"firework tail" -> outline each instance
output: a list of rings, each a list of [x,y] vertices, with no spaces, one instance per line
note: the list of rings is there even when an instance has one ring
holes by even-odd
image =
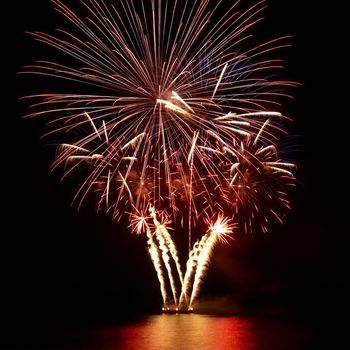
[[[193,303],[197,297],[200,289],[202,279],[207,269],[212,251],[214,247],[217,242],[217,236],[214,232],[210,232],[203,236],[201,242],[203,241],[203,245],[198,257],[198,260],[195,274],[193,283],[193,287],[192,291],[189,305],[189,309],[193,309]]]
[[[162,233],[165,240],[165,242],[173,259],[175,263],[179,278],[181,282],[181,286],[183,285],[184,281],[180,263],[178,256],[178,253],[176,247],[172,238],[168,231],[164,225],[162,225]]]
[[[159,253],[157,246],[154,240],[151,232],[148,226],[146,232],[147,236],[148,250],[155,269],[157,274],[158,279],[160,284],[160,288],[163,300],[163,305],[164,309],[166,307],[167,295],[164,278],[160,260]]]
[[[180,298],[180,308],[188,307],[188,291],[190,287],[190,283],[193,273],[194,270],[196,266],[195,249],[195,248],[189,253],[189,258],[186,265],[186,271],[184,279],[184,284],[183,282]],[[195,245],[195,246],[198,245],[198,241]]]
[[[188,293],[191,286],[191,281],[194,273],[196,269],[198,262],[198,258],[200,255],[204,247],[205,243],[207,239],[207,235],[204,235],[199,242],[197,241],[194,245],[189,255],[189,258],[186,265],[186,272],[182,289],[180,299],[180,306],[184,306],[185,302],[188,307]]]
[[[155,228],[155,234],[158,241],[160,250],[161,250],[162,254],[163,261],[168,273],[168,277],[169,279],[175,305],[177,308],[178,302],[177,297],[176,286],[174,278],[172,272],[169,255],[169,250],[167,246],[166,241],[164,237],[164,232],[166,229],[164,225],[163,225],[158,221],[154,207],[151,206],[149,210],[150,210],[151,217],[153,220]]]

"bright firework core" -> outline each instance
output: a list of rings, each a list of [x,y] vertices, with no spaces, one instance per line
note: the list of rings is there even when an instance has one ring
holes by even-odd
[[[219,243],[228,243],[235,232],[267,232],[270,222],[282,222],[289,207],[288,188],[295,185],[294,164],[282,159],[279,150],[282,138],[286,135],[285,124],[290,120],[280,113],[280,97],[288,97],[287,90],[296,83],[277,79],[275,74],[283,68],[281,59],[269,57],[279,49],[287,46],[286,37],[270,40],[251,47],[249,40],[255,24],[259,23],[266,2],[260,1],[242,11],[240,2],[216,1],[118,0],[81,0],[81,12],[74,13],[62,0],[51,0],[54,7],[70,24],[70,32],[61,28],[53,34],[33,32],[34,38],[59,52],[58,62],[44,59],[24,68],[24,73],[49,76],[61,80],[66,93],[52,93],[29,96],[32,101],[29,117],[46,116],[50,128],[45,136],[55,135],[60,141],[52,169],[63,168],[64,179],[80,174],[79,183],[73,202],[79,208],[92,194],[97,200],[97,210],[106,212],[115,220],[128,216],[132,232],[145,235],[149,253],[158,278],[165,311],[192,311],[215,247]],[[187,233],[188,259],[184,270],[171,231],[179,226]],[[198,232],[206,224],[205,231]]]
[[[232,236],[230,236],[233,230],[233,225],[229,218],[224,218],[220,213],[217,219],[214,224],[209,224],[209,229],[212,233],[212,234],[216,235],[218,240],[222,242],[228,243],[227,239],[231,237]]]

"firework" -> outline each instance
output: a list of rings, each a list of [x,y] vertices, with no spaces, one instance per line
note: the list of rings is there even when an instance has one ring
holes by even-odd
[[[229,219],[225,218],[219,214],[214,224],[210,223],[209,228],[209,232],[203,238],[200,246],[202,246],[199,252],[198,257],[197,266],[194,278],[192,292],[189,304],[189,308],[192,309],[193,308],[193,304],[199,292],[201,282],[207,268],[214,247],[218,241],[227,242],[228,238],[232,232],[233,226]]]
[[[79,173],[81,181],[72,201],[79,208],[91,193],[97,197],[98,210],[105,211],[118,221],[123,215],[129,215],[134,232],[147,235],[149,252],[157,273],[165,307],[169,300],[163,268],[167,271],[174,306],[185,303],[191,308],[196,297],[213,248],[218,241],[224,240],[233,227],[228,217],[232,217],[239,229],[249,232],[256,226],[266,233],[270,216],[281,222],[284,210],[290,207],[286,188],[294,183],[293,164],[281,159],[278,153],[279,138],[284,132],[284,124],[288,119],[278,112],[280,97],[288,96],[285,90],[296,83],[277,79],[271,73],[282,69],[282,60],[269,58],[273,52],[287,45],[286,37],[267,41],[251,48],[249,41],[254,25],[261,21],[265,2],[261,1],[241,12],[239,2],[212,1],[122,0],[111,3],[106,0],[85,0],[81,2],[81,12],[75,12],[61,0],[51,0],[54,7],[70,24],[70,31],[59,29],[53,34],[34,32],[32,37],[60,52],[61,61],[41,60],[25,68],[23,73],[49,76],[63,81],[62,86],[69,92],[40,94],[27,97],[33,101],[28,117],[46,116],[50,127],[45,136],[55,135],[61,140],[52,169],[63,168],[63,179]],[[170,222],[180,223],[188,233],[189,258],[185,275],[182,271],[175,244],[169,230]],[[208,222],[211,229],[192,247],[194,228],[201,222]],[[264,202],[267,212],[258,214],[258,207]],[[187,294],[193,279],[192,296]],[[213,225],[210,220],[215,215],[217,220]]]

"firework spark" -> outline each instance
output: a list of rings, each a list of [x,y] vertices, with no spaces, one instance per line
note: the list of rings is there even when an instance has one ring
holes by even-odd
[[[193,287],[191,296],[189,304],[189,309],[193,309],[193,304],[198,295],[203,277],[208,267],[211,255],[215,246],[217,242],[227,242],[232,232],[234,226],[230,219],[224,217],[220,213],[214,223],[209,223],[209,231],[202,239],[199,245],[200,249],[198,253],[196,271],[194,276]]]
[[[287,36],[249,47],[252,28],[262,20],[261,13],[265,6],[265,1],[260,1],[241,12],[238,1],[228,5],[223,1],[183,1],[151,0],[145,1],[121,0],[113,4],[105,0],[81,0],[81,13],[75,12],[61,0],[51,0],[54,7],[70,24],[71,30],[59,29],[53,34],[34,32],[32,37],[61,53],[62,61],[40,60],[24,69],[23,73],[61,79],[63,88],[72,89],[65,93],[38,94],[27,97],[33,101],[28,117],[46,116],[49,128],[45,136],[55,135],[62,138],[52,169],[63,167],[65,179],[76,173],[84,174],[73,200],[79,209],[91,192],[97,196],[98,210],[104,210],[117,220],[128,214],[134,232],[146,234],[151,257],[157,273],[165,306],[168,300],[163,268],[167,271],[174,303],[187,303],[190,308],[196,297],[213,248],[218,241],[226,241],[234,227],[229,218],[233,216],[240,229],[250,233],[256,225],[266,233],[270,217],[282,222],[284,211],[290,207],[286,188],[294,183],[294,165],[280,158],[278,151],[279,138],[285,133],[283,124],[289,120],[278,111],[280,97],[289,96],[284,90],[297,84],[276,78],[275,72],[283,69],[281,60],[268,58],[272,53],[287,46]],[[189,258],[185,275],[182,271],[176,247],[169,230],[170,221],[181,225],[188,232]],[[217,220],[191,250],[194,229],[199,222],[208,221],[215,216]],[[261,203],[265,203],[266,213],[257,213]],[[192,297],[187,295],[193,278]],[[181,296],[177,296],[177,285],[181,285]],[[177,282],[173,273],[174,267],[177,272]]]

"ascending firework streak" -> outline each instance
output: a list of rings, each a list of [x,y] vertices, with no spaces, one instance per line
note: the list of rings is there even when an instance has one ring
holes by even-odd
[[[197,297],[199,292],[201,282],[204,275],[208,266],[211,255],[214,247],[218,241],[227,242],[227,237],[232,233],[233,225],[228,218],[224,218],[220,213],[217,219],[214,224],[210,224],[209,232],[203,237],[199,246],[202,247],[199,252],[196,270],[194,278],[193,287],[191,296],[189,304],[189,309],[193,309],[193,303]]]
[[[180,299],[180,304],[183,308],[185,304],[191,311],[193,308],[193,303],[197,297],[199,292],[202,280],[208,266],[213,249],[218,241],[225,242],[227,243],[227,237],[230,237],[234,226],[230,219],[226,218],[219,214],[214,224],[209,222],[209,232],[201,238],[200,242],[196,242],[189,256],[185,278]],[[190,299],[188,303],[188,292],[191,287],[192,286],[192,290]],[[191,278],[195,278],[191,284]]]
[[[167,227],[167,225],[171,223],[167,218],[166,214],[163,212],[161,222],[158,221],[156,214],[155,208],[152,206],[150,206],[149,210],[152,218],[156,227],[159,227],[159,231],[162,235],[164,239],[166,246],[170,253],[172,258],[175,263],[179,279],[180,279],[181,285],[183,284],[183,276],[177,250]]]
[[[251,232],[257,229],[265,233],[271,220],[282,222],[286,209],[290,208],[286,188],[294,183],[294,165],[280,158],[278,147],[288,119],[276,110],[281,106],[276,98],[288,96],[285,90],[296,83],[275,78],[276,72],[283,68],[281,60],[268,58],[270,54],[287,46],[285,37],[268,41],[250,48],[251,29],[261,21],[261,12],[265,7],[265,0],[259,1],[242,12],[238,9],[240,1],[189,0],[117,0],[110,3],[106,0],[81,0],[84,15],[77,14],[61,0],[51,0],[55,8],[70,24],[72,32],[60,28],[54,35],[35,31],[33,37],[67,57],[60,62],[41,60],[25,68],[23,73],[62,79],[60,90],[69,89],[67,93],[48,93],[28,96],[33,101],[28,117],[47,116],[50,129],[44,136],[62,137],[52,169],[64,167],[64,179],[79,173],[82,177],[72,202],[79,208],[92,192],[97,198],[97,208],[118,221],[124,214],[129,216],[135,231],[146,235],[150,254],[158,276],[164,307],[172,303],[177,307],[192,307],[195,300],[213,248],[222,235],[215,225],[224,225],[224,234],[232,229],[229,217],[238,225],[237,231]],[[181,269],[179,256],[169,229],[169,223],[188,232],[189,257],[185,274]],[[211,223],[209,231],[200,239],[199,227],[214,216],[218,221]],[[172,301],[166,287],[165,270],[170,284]]]
[[[167,270],[175,305],[177,307],[178,303],[177,296],[176,285],[175,280],[173,276],[172,269],[170,263],[170,255],[174,260],[178,262],[177,253],[176,251],[172,251],[169,249],[169,235],[166,226],[165,222],[161,223],[158,221],[155,210],[151,205],[150,210],[151,218],[153,219],[155,230],[155,235],[158,239],[160,250],[162,251],[162,255],[163,261]],[[179,274],[182,280],[181,268],[179,269]],[[170,244],[173,245],[172,242]]]
[[[147,237],[148,250],[155,269],[157,274],[158,279],[160,284],[160,289],[163,301],[163,308],[165,308],[167,304],[167,299],[168,299],[167,295],[166,286],[163,274],[161,262],[157,245],[154,240],[151,231],[150,227],[147,222],[147,218],[145,216],[141,215],[132,214],[131,219],[131,223],[133,230],[138,234],[142,234],[145,230]]]

